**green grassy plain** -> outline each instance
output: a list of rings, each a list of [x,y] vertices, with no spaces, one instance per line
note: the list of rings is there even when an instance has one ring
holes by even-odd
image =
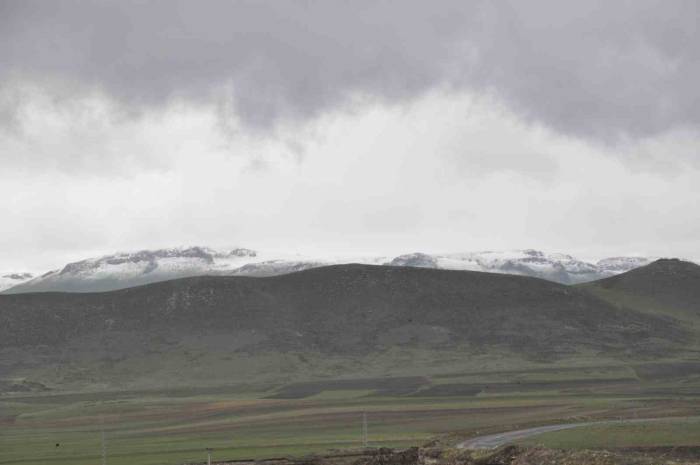
[[[502,367],[495,372],[475,369],[418,377],[371,378],[348,381],[327,380],[272,386],[267,384],[161,390],[17,394],[0,396],[0,465],[21,464],[93,465],[100,463],[101,431],[105,432],[109,465],[164,465],[203,462],[207,446],[213,448],[217,459],[265,458],[360,447],[362,412],[367,412],[371,446],[402,446],[419,445],[436,438],[447,445],[469,436],[551,423],[602,419],[700,415],[700,377],[677,369],[677,376],[654,376],[654,365],[601,365],[596,366]],[[671,439],[686,446],[692,437],[700,445],[700,423],[696,421],[677,428],[677,436],[669,436],[659,423],[652,426],[635,425],[630,437],[638,437],[642,443],[657,444]],[[569,446],[599,444],[617,425],[595,429],[565,431],[539,437],[535,441]],[[662,366],[676,366],[681,362],[670,362]]]
[[[613,423],[601,425],[596,425],[547,433],[521,441],[522,444],[565,449],[620,448],[700,446],[700,418],[696,417],[668,419],[649,421],[635,421],[625,420]]]

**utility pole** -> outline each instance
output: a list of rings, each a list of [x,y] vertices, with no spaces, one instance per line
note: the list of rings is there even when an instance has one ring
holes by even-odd
[[[102,465],[107,465],[107,448],[106,437],[104,429],[104,425],[102,425],[101,434],[101,447]]]
[[[363,448],[367,448],[368,446],[368,439],[367,420],[367,416],[366,412],[363,412],[362,434],[362,442]]]
[[[207,453],[207,465],[211,465],[212,448],[208,448],[206,449]]]

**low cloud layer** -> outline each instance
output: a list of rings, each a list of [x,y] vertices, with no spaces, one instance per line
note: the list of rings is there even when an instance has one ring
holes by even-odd
[[[585,258],[630,254],[696,257],[700,244],[700,216],[698,212],[700,171],[696,165],[666,171],[667,157],[651,161],[659,167],[631,169],[628,161],[647,145],[628,145],[619,153],[561,135],[543,126],[535,127],[488,98],[435,92],[403,107],[376,105],[351,114],[340,111],[316,120],[308,132],[284,131],[276,138],[228,138],[225,132],[211,131],[214,109],[199,108],[173,111],[121,135],[153,141],[141,147],[144,156],[156,160],[168,148],[169,169],[135,170],[119,176],[80,172],[38,172],[7,170],[0,172],[0,195],[4,224],[0,252],[4,269],[42,272],[70,261],[114,251],[177,245],[242,246],[267,250],[324,254],[399,254],[413,251],[442,252],[531,247],[573,253]],[[288,139],[304,141],[306,150],[301,164]],[[654,141],[668,149],[668,140]],[[78,144],[64,146],[80,152]],[[111,143],[125,143],[115,136]],[[177,133],[177,143],[168,142]]]
[[[1,2],[0,13],[0,78],[6,83],[29,80],[70,93],[102,91],[134,111],[163,104],[175,97],[198,102],[232,99],[242,121],[252,127],[269,128],[282,120],[311,118],[363,96],[387,102],[404,102],[438,87],[493,93],[519,114],[567,134],[602,141],[649,136],[679,128],[697,129],[700,124],[700,40],[698,3],[692,0],[654,1],[649,0],[568,2],[554,0],[491,2],[345,1],[206,1],[99,2],[18,0]]]

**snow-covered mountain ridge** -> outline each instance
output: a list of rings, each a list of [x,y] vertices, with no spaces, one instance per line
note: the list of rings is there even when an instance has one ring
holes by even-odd
[[[423,267],[442,269],[481,271],[532,276],[566,284],[571,284],[595,280],[624,272],[650,263],[654,259],[642,257],[617,257],[607,258],[594,263],[583,261],[566,254],[548,253],[531,249],[511,251],[492,251],[446,254],[433,254],[415,253],[391,257],[317,257],[305,255],[269,253],[242,248],[233,248],[224,250],[197,246],[118,253],[71,263],[37,277],[7,274],[0,283],[0,290],[8,293],[50,291],[91,292],[117,289],[188,276],[209,275],[264,276],[278,275],[331,264],[354,263]]]
[[[651,263],[656,258],[638,257],[614,257],[601,260],[595,263],[591,263],[577,259],[570,255],[558,253],[548,253],[531,249],[512,251],[490,251],[436,255],[430,255],[418,253],[404,255],[394,258],[389,264],[399,266],[421,266],[444,269],[482,271],[530,276],[566,284],[574,284],[591,281],[628,271],[635,268]]]

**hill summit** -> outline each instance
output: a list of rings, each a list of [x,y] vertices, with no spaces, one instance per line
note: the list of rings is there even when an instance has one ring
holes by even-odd
[[[626,273],[601,280],[585,285],[588,289],[605,292],[609,300],[619,299],[632,296],[637,299],[643,298],[647,303],[661,309],[673,309],[683,311],[691,315],[696,315],[700,320],[700,266],[694,263],[677,259],[660,259],[648,265],[630,271]]]

